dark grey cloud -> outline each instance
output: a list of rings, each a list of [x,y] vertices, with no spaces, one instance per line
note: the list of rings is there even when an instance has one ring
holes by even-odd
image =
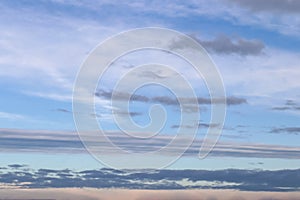
[[[207,123],[202,123],[204,122],[200,123],[199,122],[198,127],[202,128],[200,127],[207,128],[209,127],[216,128],[220,126],[220,124],[216,124],[212,123],[211,124]]]
[[[9,184],[13,184],[22,188],[70,188],[74,187],[105,188],[144,189],[165,190],[192,189],[231,189],[247,191],[297,191],[300,186],[300,169],[288,170],[267,171],[261,170],[242,170],[238,169],[210,170],[153,170],[149,169],[141,170],[119,170],[105,168],[101,169],[96,169],[80,171],[75,171],[67,169],[60,170],[46,169],[31,170],[25,169],[20,169],[17,171],[6,171],[0,172],[0,183]],[[202,182],[206,180],[207,184],[197,184],[198,181]],[[183,180],[186,184],[181,184]]]
[[[299,135],[300,133],[300,127],[283,127],[281,128],[272,128],[274,129],[270,130],[270,133],[285,133]]]
[[[149,97],[142,95],[123,93],[125,92],[115,92],[115,98],[120,101],[128,99],[127,97],[131,97],[130,99],[133,101],[145,102],[145,103],[149,102],[150,103],[159,103],[165,105],[171,106],[175,106],[179,105],[179,103],[177,99],[169,96],[159,96]],[[224,99],[218,98],[220,99],[214,99],[198,97],[197,99],[198,103],[199,104],[203,105],[216,104],[220,104],[224,102]],[[232,96],[228,96],[230,97],[226,97],[226,101],[227,105],[235,105],[246,104],[247,100],[244,98]],[[95,93],[96,97],[107,99],[111,99],[112,95],[112,91],[108,91],[100,90]],[[194,102],[189,98],[184,98],[180,97],[182,101],[186,103],[187,104],[189,104],[189,102]]]
[[[255,165],[253,166],[258,165],[263,165],[265,163],[261,162],[250,162],[247,164],[251,165]]]
[[[20,164],[11,164],[7,166],[11,168],[17,168],[15,169],[19,168],[22,168],[28,166],[23,164],[22,165]]]
[[[291,13],[295,14],[299,14],[300,12],[300,1],[298,0],[268,0],[264,1],[256,0],[230,0],[228,1],[233,2],[243,7],[255,12],[272,12],[286,14],[291,14]]]

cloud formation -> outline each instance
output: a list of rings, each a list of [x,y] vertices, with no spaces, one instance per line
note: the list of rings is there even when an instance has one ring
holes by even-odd
[[[167,96],[158,96],[148,97],[144,95],[132,94],[130,94],[122,92],[115,92],[114,96],[116,101],[117,100],[127,100],[126,96],[127,97],[130,96],[131,101],[135,101],[147,103],[158,103],[169,106],[175,105],[179,105],[179,103],[177,99]],[[226,97],[226,101],[227,105],[235,105],[246,104],[247,100],[244,98],[232,96],[228,96],[230,97]],[[223,99],[213,99],[207,98],[199,97],[197,98],[198,104],[208,105],[213,104],[218,104],[223,103]],[[113,98],[112,97],[112,91],[98,90],[94,95],[100,98],[109,99]],[[179,97],[183,102],[187,103],[192,102],[190,98]]]
[[[1,142],[0,151],[11,152],[30,152],[65,153],[72,154],[81,153],[87,153],[76,132],[52,131],[24,130],[4,129],[0,129],[0,136]],[[219,142],[208,156],[215,157],[239,157],[272,158],[295,159],[300,159],[300,148],[280,145],[248,144],[231,142],[229,143]],[[150,138],[146,140],[137,138],[132,138],[129,136],[120,132],[108,131],[107,136],[110,141],[115,145],[127,151],[137,153],[148,153],[152,151],[156,151],[166,146],[173,139],[173,135],[163,135]],[[87,133],[90,145],[94,148],[96,152],[100,152],[109,154],[113,154],[114,150],[105,142],[105,138],[101,138],[99,135]],[[195,139],[193,144],[186,150],[184,156],[189,156],[196,157],[198,153],[203,140],[199,139]],[[165,152],[169,155],[172,155],[177,152],[183,152],[182,148],[179,144]]]
[[[0,173],[0,184],[4,184],[24,188],[71,188],[78,187],[101,188],[145,189],[164,190],[185,189],[232,189],[244,191],[298,191],[300,186],[299,177],[300,179],[300,169],[288,170],[267,171],[261,170],[251,170],[229,169],[212,171],[208,170],[152,170],[148,169],[142,170],[119,170],[107,168],[79,171],[75,171],[68,169],[59,170],[47,169],[37,169],[39,170],[11,168]]]

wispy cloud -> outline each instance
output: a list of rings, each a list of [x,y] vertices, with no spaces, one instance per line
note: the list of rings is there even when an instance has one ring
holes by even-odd
[[[54,131],[47,131],[37,130],[33,131],[27,130],[1,129],[0,133],[1,143],[0,151],[23,152],[40,152],[67,153],[71,154],[78,153],[87,153],[76,132]],[[300,159],[300,148],[280,145],[272,145],[251,143],[253,144],[238,143],[230,142],[232,143],[219,142],[208,156],[215,157],[237,157],[272,158],[295,159]],[[143,154],[149,152],[158,150],[168,145],[173,138],[171,135],[165,135],[159,136],[145,140],[137,138],[132,138],[125,134],[118,132],[111,131],[106,135],[113,144],[127,151]],[[97,134],[86,133],[85,137],[89,138],[87,142],[89,143],[94,151],[113,155],[115,151],[106,143],[106,139]],[[202,139],[195,139],[193,145],[186,150],[184,156],[197,156],[202,143]],[[179,144],[165,152],[169,155],[172,155],[182,151],[182,146]]]
[[[286,103],[282,106],[278,106],[272,107],[272,110],[283,111],[300,111],[300,105],[294,101],[292,100],[286,100]]]
[[[203,40],[198,37],[192,35],[193,38],[202,45],[203,45],[205,49],[212,53],[223,54],[236,54],[244,56],[251,55],[259,55],[263,53],[263,48],[264,50],[265,46],[263,42],[258,40],[250,40],[242,38],[237,37],[233,39],[224,34],[218,36],[212,40]],[[175,49],[190,48],[184,44],[181,40],[178,40],[169,45],[171,49]]]
[[[285,133],[297,135],[300,134],[300,127],[282,127],[280,128],[272,128],[274,129],[270,130],[270,133]]]

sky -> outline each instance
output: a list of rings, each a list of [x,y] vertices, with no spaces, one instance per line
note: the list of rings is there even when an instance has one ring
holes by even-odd
[[[113,166],[109,164],[112,159],[122,163],[130,162],[111,149],[104,140],[98,139],[94,133],[86,133],[88,140],[85,144],[91,144],[93,149],[90,153],[84,147],[77,132],[74,117],[83,116],[86,120],[96,117],[100,128],[104,131],[115,146],[131,154],[140,154],[147,162],[158,163],[166,159],[172,158],[170,162],[166,165],[167,169],[225,170],[230,168],[246,170],[290,170],[300,168],[300,148],[299,144],[300,124],[300,67],[300,3],[296,1],[281,0],[259,1],[213,0],[209,4],[205,1],[99,1],[95,1],[91,4],[84,1],[53,0],[30,1],[10,1],[2,0],[0,4],[0,96],[0,166],[4,167],[15,164],[25,165],[33,170],[46,169],[68,169],[78,171]],[[95,112],[74,112],[72,105],[74,86],[84,63],[100,44],[112,37],[124,32],[145,27],[156,27],[174,30],[190,37],[196,43],[204,48],[221,77],[226,96],[226,114],[224,125],[211,123],[213,103],[204,78],[195,72],[190,64],[178,56],[161,50],[147,49],[131,52],[116,59],[98,81],[93,94]],[[163,64],[174,68],[181,74],[194,90],[200,110],[198,114],[193,104],[189,104],[189,110],[185,114],[189,122],[186,126],[180,123],[182,111],[176,95],[170,90],[154,84],[138,88],[134,93],[127,93],[136,81],[164,81],[185,94],[186,89],[179,82],[174,71],[152,66],[146,70],[129,74],[138,66],[155,63]],[[132,138],[123,133],[114,120],[114,112],[121,116],[130,116],[136,125],[145,126],[154,122],[160,124],[162,117],[161,112],[153,113],[152,120],[149,115],[150,107],[158,104],[165,109],[166,121],[156,136],[147,140]],[[171,141],[181,127],[187,135],[197,133],[191,146],[186,149],[179,144],[161,156],[145,157],[144,153],[160,150]],[[204,159],[198,159],[198,153],[209,126],[216,129],[222,127],[222,133],[213,151]],[[130,95],[132,100],[128,104],[128,110],[117,109],[109,102],[115,91],[117,106],[126,105],[125,96]],[[122,91],[114,90],[116,85],[125,73],[128,79],[122,86]],[[180,41],[175,41],[169,47],[174,50],[185,48]],[[106,161],[101,163],[91,152],[101,156]],[[140,136],[151,133],[150,129],[139,132]],[[132,162],[130,166],[144,166],[143,164]],[[185,153],[177,160],[177,152]],[[183,96],[188,100],[189,96]]]

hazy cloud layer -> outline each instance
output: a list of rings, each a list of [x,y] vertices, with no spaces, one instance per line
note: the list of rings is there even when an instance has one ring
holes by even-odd
[[[0,129],[0,152],[30,152],[65,153],[73,154],[77,153],[87,153],[76,132],[52,131],[23,130],[5,129]],[[219,142],[208,156],[225,157],[245,157],[268,158],[300,159],[300,148],[280,145],[274,145],[235,143],[225,143]],[[132,138],[128,135],[117,132],[108,132],[107,136],[112,143],[127,151],[138,153],[144,153],[158,150],[166,146],[173,139],[173,135],[167,135],[157,136],[146,140],[137,138]],[[104,152],[108,154],[112,154],[115,152],[110,145],[105,142],[105,139],[100,137],[100,135],[87,133],[89,140],[87,141],[95,151]],[[197,156],[202,143],[202,139],[195,139],[193,144],[186,150],[184,156]],[[179,144],[165,152],[168,156],[178,152],[183,152],[182,146]]]
[[[60,170],[46,169],[35,170],[26,168],[11,168],[0,172],[0,185],[12,186],[22,188],[67,188],[78,187],[101,188],[114,188],[137,189],[157,189],[161,190],[166,189],[170,190],[179,189],[232,189],[246,191],[298,191],[300,187],[300,169],[290,170],[265,171],[261,170],[249,170],[231,169],[211,171],[209,170],[133,170],[118,170],[105,168],[94,170],[74,171],[67,169]]]

